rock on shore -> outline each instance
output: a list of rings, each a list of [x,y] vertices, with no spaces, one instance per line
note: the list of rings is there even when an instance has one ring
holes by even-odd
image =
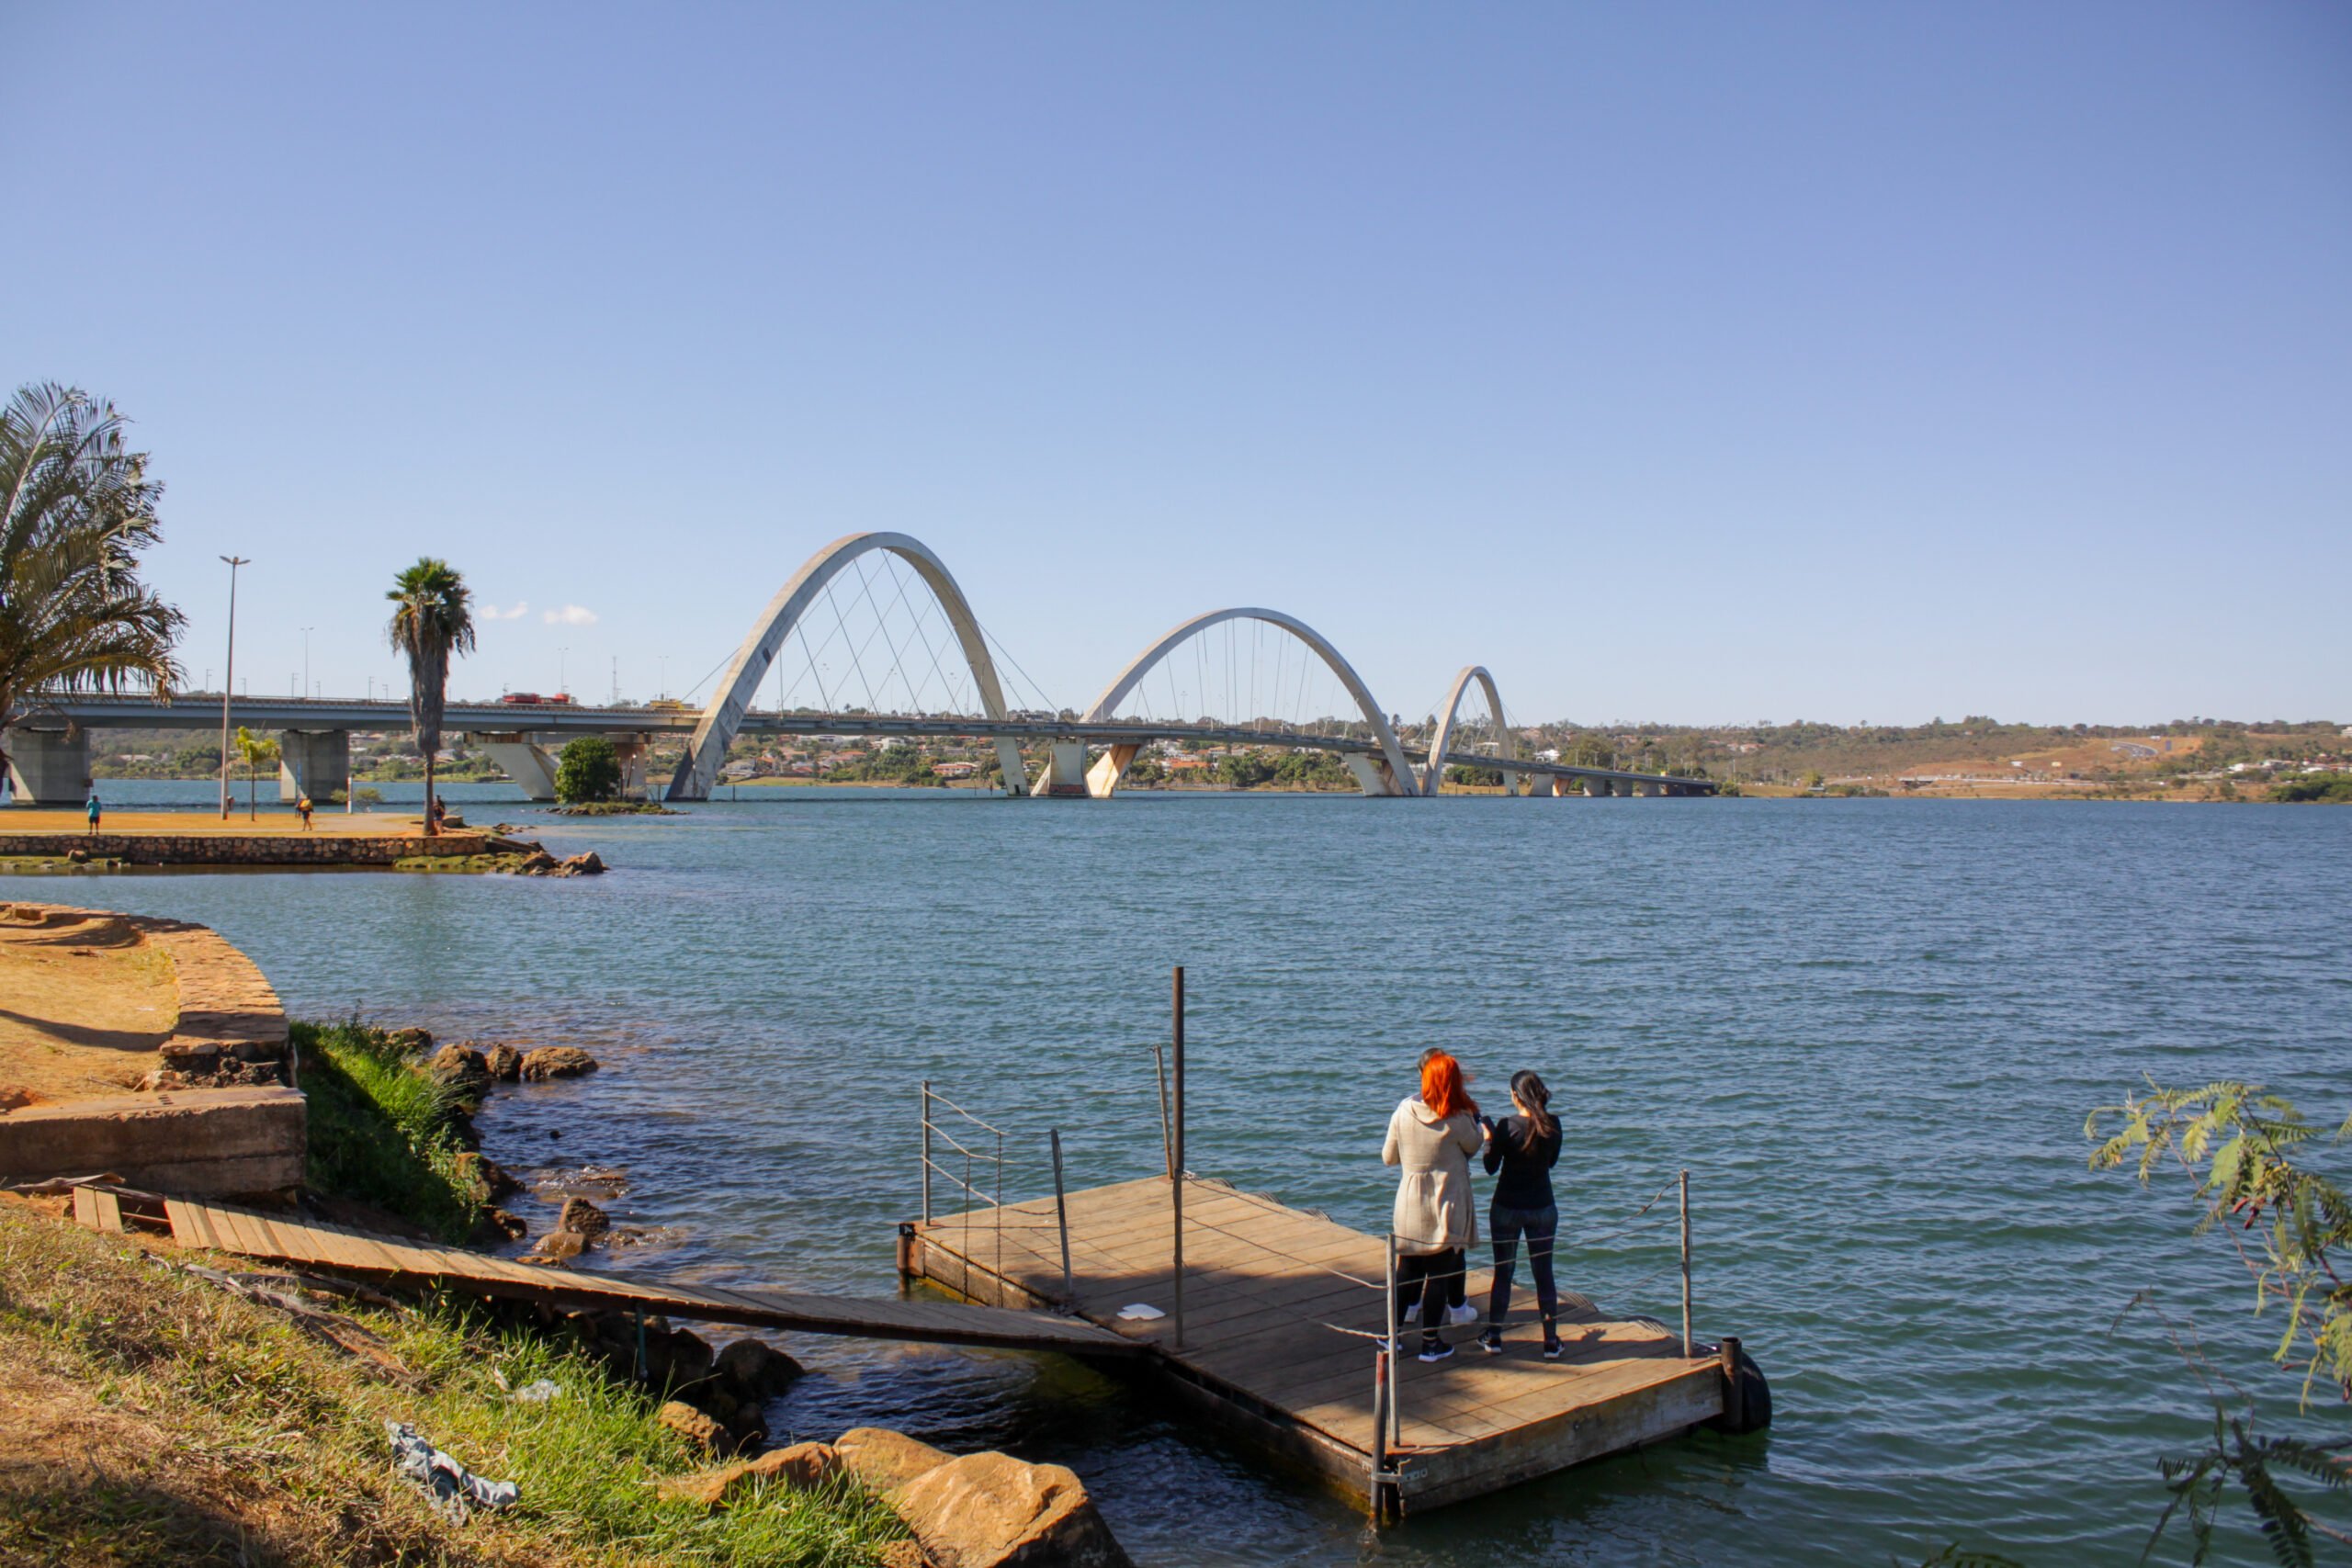
[[[717,1509],[754,1480],[806,1487],[823,1486],[842,1473],[884,1498],[914,1535],[916,1551],[898,1554],[909,1568],[1133,1568],[1078,1477],[1064,1466],[1028,1463],[995,1450],[956,1457],[892,1430],[859,1427],[831,1444],[805,1442],[662,1484],[662,1496]]]
[[[522,1079],[539,1081],[582,1076],[598,1070],[598,1063],[586,1052],[569,1046],[539,1046],[522,1056],[517,1070]]]

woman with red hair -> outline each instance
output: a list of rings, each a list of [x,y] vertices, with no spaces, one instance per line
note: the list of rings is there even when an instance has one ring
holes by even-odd
[[[1466,1247],[1476,1241],[1476,1213],[1468,1161],[1485,1139],[1477,1105],[1467,1093],[1465,1077],[1455,1057],[1433,1047],[1420,1060],[1420,1094],[1402,1100],[1392,1114],[1382,1156],[1385,1165],[1402,1168],[1391,1227],[1396,1238],[1399,1323],[1419,1305],[1422,1329],[1421,1361],[1438,1361],[1455,1353],[1440,1337],[1442,1325],[1476,1322],[1478,1309],[1462,1303]]]

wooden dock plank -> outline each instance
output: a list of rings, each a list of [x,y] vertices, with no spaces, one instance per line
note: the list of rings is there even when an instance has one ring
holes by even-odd
[[[572,1304],[650,1311],[696,1321],[725,1321],[805,1332],[1098,1355],[1132,1355],[1137,1348],[1119,1335],[1080,1318],[960,1304],[676,1285],[624,1275],[528,1269],[507,1260],[452,1248],[419,1246],[224,1206],[170,1200],[165,1206],[175,1237],[183,1246],[204,1247],[297,1264],[326,1264],[356,1272],[418,1278],[503,1295],[534,1294]]]

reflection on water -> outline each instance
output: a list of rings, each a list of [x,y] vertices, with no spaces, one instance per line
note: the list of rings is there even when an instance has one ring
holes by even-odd
[[[212,922],[258,958],[296,1011],[424,1023],[441,1033],[582,1043],[607,1063],[594,1077],[502,1092],[482,1118],[492,1156],[561,1187],[588,1164],[627,1172],[616,1220],[654,1232],[628,1264],[699,1278],[849,1292],[892,1290],[892,1226],[916,1207],[916,1083],[926,1077],[1009,1132],[1007,1190],[1047,1191],[1045,1132],[1061,1129],[1075,1185],[1142,1177],[1160,1159],[1149,1042],[1164,1031],[1168,965],[1190,967],[1193,1166],[1376,1230],[1390,1195],[1379,1136],[1423,1044],[1455,1048],[1490,1097],[1520,1066],[1544,1072],[1570,1133],[1558,1176],[1566,1224],[1589,1235],[1691,1169],[1701,1330],[1742,1333],[1773,1382],[1779,1426],[1757,1439],[1699,1438],[1581,1469],[1368,1538],[1347,1502],[1286,1482],[1125,1383],[1058,1359],[796,1339],[816,1372],[770,1413],[776,1433],[824,1437],[863,1422],[1070,1464],[1145,1564],[1916,1561],[1959,1537],[2044,1562],[2130,1562],[2162,1495],[2154,1456],[2198,1437],[2196,1393],[2148,1325],[2105,1334],[2124,1298],[2152,1281],[2250,1368],[2263,1352],[2235,1267],[2188,1235],[2184,1205],[2084,1169],[2083,1112],[2139,1080],[2255,1077],[2342,1116],[2352,955],[2339,911],[2352,817],[2324,810],[2063,803],[1447,800],[1139,795],[1102,804],[797,791],[667,818],[560,819],[511,801],[494,808],[561,854],[593,847],[618,869],[600,879],[196,876],[106,882],[107,902]],[[1563,1251],[1563,1280],[1613,1309],[1674,1316],[1673,1279],[1615,1294],[1671,1260],[1671,1231]]]

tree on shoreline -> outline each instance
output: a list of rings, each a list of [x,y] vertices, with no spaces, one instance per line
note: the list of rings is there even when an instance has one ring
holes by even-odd
[[[123,418],[111,404],[52,382],[21,387],[0,414],[0,767],[6,766],[6,730],[42,694],[144,685],[166,699],[184,673],[171,654],[186,617],[138,581],[138,555],[160,537],[156,503],[164,487],[145,477],[146,455],[126,450]]]
[[[406,658],[412,677],[411,709],[416,741],[424,768],[424,833],[434,836],[438,830],[435,809],[435,759],[440,744],[449,661],[452,654],[469,652],[475,647],[475,629],[470,608],[470,593],[460,574],[442,560],[426,556],[401,574],[387,596],[397,606],[387,630],[390,646]]]
[[[249,819],[257,818],[257,774],[263,764],[277,762],[282,752],[277,741],[254,735],[247,727],[238,726],[232,744],[235,750],[248,771],[249,798]]]
[[[599,736],[577,737],[566,744],[560,757],[555,783],[558,798],[562,804],[571,805],[606,801],[618,793],[622,783],[622,769],[616,750],[608,739]]]

